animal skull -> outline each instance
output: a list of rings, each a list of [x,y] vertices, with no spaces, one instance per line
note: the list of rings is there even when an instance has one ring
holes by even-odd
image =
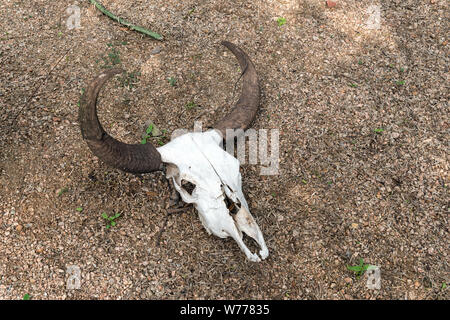
[[[225,41],[221,43],[230,50],[238,60],[242,74],[242,93],[236,104],[228,114],[214,125],[214,130],[202,133],[187,133],[173,140],[166,145],[157,149],[151,143],[141,144],[126,144],[109,135],[104,129],[98,119],[97,112],[97,101],[100,90],[107,80],[123,70],[111,69],[96,76],[87,87],[80,100],[79,117],[82,136],[93,153],[106,163],[125,172],[138,173],[146,173],[161,170],[167,165],[167,178],[172,179],[175,187],[185,202],[194,204],[199,213],[199,217],[208,232],[223,238],[232,236],[250,261],[259,261],[269,255],[261,232],[250,212],[242,191],[241,176],[239,172],[239,161],[222,149],[220,144],[228,129],[247,129],[256,116],[259,106],[260,93],[256,69],[247,54],[234,44]],[[243,231],[260,245],[259,257],[248,249],[242,241]],[[183,186],[183,181],[189,182],[196,186],[191,194]],[[237,210],[228,210],[234,207]]]
[[[199,214],[200,219],[207,232],[222,238],[231,236],[238,244],[249,260],[256,262],[260,261],[258,255],[250,251],[243,241],[243,232],[255,240],[262,249],[258,252],[263,260],[268,256],[268,250],[261,232],[250,212],[242,190],[242,181],[239,169],[239,161],[219,146],[223,138],[215,129],[205,132],[187,133],[176,138],[169,143],[157,149],[161,156],[162,161],[167,165],[166,177],[173,180],[175,188],[180,194],[184,202],[193,203]],[[183,182],[188,182],[196,186],[190,194],[183,186]],[[227,207],[227,200],[236,209],[233,215]]]

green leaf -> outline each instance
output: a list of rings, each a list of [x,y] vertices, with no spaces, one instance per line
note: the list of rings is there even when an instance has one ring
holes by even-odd
[[[370,264],[364,264],[364,260],[361,258],[360,257],[359,264],[360,265],[352,266],[348,266],[347,264],[347,269],[356,273],[357,278],[358,278],[369,268]]]
[[[198,106],[197,105],[194,101],[192,101],[186,104],[186,106],[187,109],[192,109]]]
[[[146,132],[149,136],[153,130],[153,124],[150,124],[146,130]]]
[[[146,144],[147,142],[147,138],[143,138],[140,143],[142,144]]]
[[[69,188],[65,187],[59,190],[61,191],[58,192],[58,196],[60,196],[64,193],[68,191],[68,189]]]
[[[112,221],[118,218],[120,215],[119,213],[116,214],[110,217],[111,222]]]
[[[351,271],[358,272],[362,271],[361,270],[361,266],[357,265],[358,266],[348,266],[347,264],[347,269]]]
[[[104,212],[103,211],[102,216],[104,219],[109,219],[108,215]]]
[[[29,294],[28,293],[23,296],[23,300],[30,300],[30,298],[31,298]]]
[[[112,221],[111,224],[112,227],[116,225],[116,222]]]
[[[377,133],[381,133],[385,130],[381,128],[378,128],[373,130],[375,131],[373,132]]]
[[[278,26],[281,26],[285,24],[286,22],[286,18],[280,17],[277,19]]]
[[[168,81],[171,86],[175,86],[177,80],[173,77],[169,77],[171,78],[168,78]]]
[[[187,14],[187,16],[191,15],[195,10],[195,8],[193,8],[189,10]]]

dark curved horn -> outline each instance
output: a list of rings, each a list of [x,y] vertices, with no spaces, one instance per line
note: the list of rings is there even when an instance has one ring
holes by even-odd
[[[122,72],[120,69],[112,69],[100,74],[94,78],[81,98],[79,112],[79,118],[82,135],[91,150],[96,156],[109,165],[127,172],[136,173],[145,173],[160,170],[161,166],[161,157],[159,153],[151,143],[141,144],[126,144],[115,139],[105,132],[98,119],[97,114],[96,107],[98,95],[105,82],[113,76]]]
[[[243,73],[243,86],[241,96],[236,104],[227,116],[214,125],[215,129],[219,130],[224,138],[226,137],[226,129],[242,129],[244,130],[248,128],[255,117],[259,107],[259,100],[260,92],[256,70],[248,55],[237,46],[227,41],[223,41],[221,44],[228,48],[236,57],[240,65],[240,67]]]

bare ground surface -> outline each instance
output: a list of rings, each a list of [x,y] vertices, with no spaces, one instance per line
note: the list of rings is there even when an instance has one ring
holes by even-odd
[[[337,8],[327,8],[324,1],[260,1],[147,1],[103,0],[103,4],[115,13],[165,36],[162,43],[120,27],[85,1],[33,1],[3,0],[0,5],[0,134],[0,299],[21,299],[26,292],[34,299],[227,299],[448,299],[449,265],[448,205],[449,165],[448,142],[448,1],[380,1],[382,23],[377,31],[367,27],[369,1],[338,1]],[[280,175],[260,176],[260,165],[242,165],[243,188],[253,214],[263,232],[270,251],[268,259],[260,263],[247,262],[234,241],[207,235],[194,209],[170,217],[158,248],[157,239],[165,219],[169,190],[163,173],[135,176],[112,169],[94,157],[82,139],[77,119],[79,94],[89,80],[108,64],[115,64],[138,76],[116,77],[102,90],[99,113],[102,122],[112,135],[129,143],[138,142],[149,118],[169,134],[178,128],[192,129],[195,119],[209,126],[226,113],[233,103],[233,87],[239,76],[236,59],[219,44],[224,39],[240,45],[253,60],[260,76],[262,93],[261,108],[253,128],[280,129]],[[358,278],[345,266],[358,264],[360,260],[381,267],[381,290],[368,290],[365,277]],[[66,290],[67,266],[76,265],[81,269],[81,289]],[[67,7],[76,3],[81,9],[81,29],[67,30]],[[122,213],[115,227],[108,229],[101,213]],[[285,17],[286,23],[279,27],[276,18]],[[166,80],[171,77],[177,80],[174,87]],[[123,86],[128,81],[134,81],[132,89]]]

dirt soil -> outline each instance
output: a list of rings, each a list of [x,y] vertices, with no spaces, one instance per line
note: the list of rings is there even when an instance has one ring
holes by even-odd
[[[161,42],[126,29],[100,13],[88,1],[4,0],[0,2],[0,137],[0,299],[21,299],[26,293],[35,299],[449,299],[449,176],[448,59],[449,9],[447,0],[397,0],[376,2],[375,11],[367,10],[374,1],[337,1],[336,7],[328,8],[325,1],[305,0],[203,1],[103,0],[103,4],[116,14],[165,36]],[[223,39],[236,43],[248,53],[258,70],[262,94],[260,109],[253,128],[280,131],[280,174],[260,176],[261,164],[242,164],[243,188],[252,213],[261,228],[270,251],[268,259],[260,263],[249,262],[233,240],[207,235],[194,209],[170,217],[162,233],[170,191],[162,171],[138,176],[115,170],[98,160],[90,151],[79,133],[78,100],[88,81],[107,67],[120,66],[128,73],[111,80],[100,93],[99,116],[106,129],[117,138],[129,143],[139,143],[147,122],[152,120],[165,136],[150,139],[153,144],[166,143],[176,128],[192,129],[195,121],[202,121],[205,129],[228,112],[240,93],[232,92],[240,73],[234,56],[219,44]],[[359,277],[346,267],[358,265],[361,258],[365,263],[381,267],[381,289],[368,289],[366,275]],[[67,29],[71,4],[80,7],[81,28]],[[71,264],[78,267],[82,276],[79,289],[67,288]],[[102,214],[121,214],[115,225],[109,228]],[[377,7],[382,20],[376,28]]]

